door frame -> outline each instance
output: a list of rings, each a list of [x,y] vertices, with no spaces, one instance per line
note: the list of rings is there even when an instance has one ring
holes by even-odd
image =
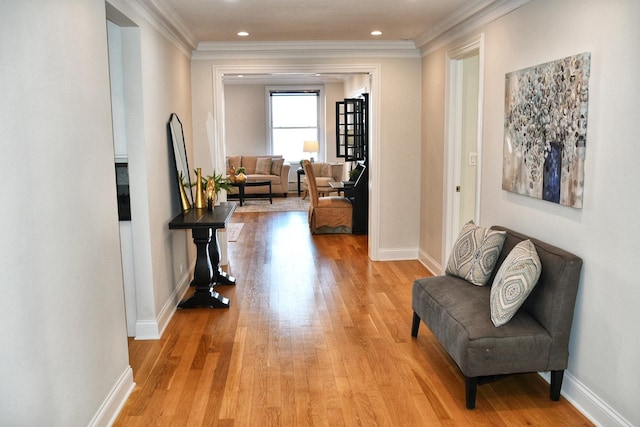
[[[445,122],[444,201],[442,259],[441,269],[444,274],[447,258],[452,248],[459,231],[459,210],[460,198],[456,188],[460,180],[462,108],[463,60],[478,55],[478,100],[477,131],[476,142],[477,146],[476,191],[475,222],[480,223],[482,152],[482,144],[484,61],[484,34],[482,33],[464,41],[446,53],[445,88]]]
[[[372,172],[369,175],[369,217],[368,240],[368,254],[370,259],[375,261],[380,259],[379,233],[380,215],[380,168],[381,164],[380,147],[380,132],[381,64],[284,64],[280,65],[212,65],[213,91],[213,120],[218,124],[215,128],[215,141],[216,147],[211,147],[211,152],[219,154],[215,157],[222,162],[226,155],[226,144],[224,122],[224,88],[223,75],[228,74],[280,74],[284,73],[305,75],[310,73],[333,74],[368,74],[370,78],[369,111],[369,137],[368,166]]]

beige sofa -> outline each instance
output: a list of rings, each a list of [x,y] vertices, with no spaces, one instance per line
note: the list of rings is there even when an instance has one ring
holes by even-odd
[[[271,190],[272,194],[282,194],[286,197],[288,190],[288,178],[290,166],[288,163],[284,163],[284,160],[281,155],[254,155],[250,156],[242,155],[231,155],[227,157],[227,172],[232,167],[237,168],[243,166],[246,170],[247,181],[260,181],[267,180],[271,181]],[[268,194],[268,186],[259,186],[257,187],[245,187],[245,194]],[[237,193],[239,189],[235,188],[231,191],[231,195]]]
[[[344,180],[344,163],[338,163],[316,162],[310,164],[316,179],[316,184],[317,190],[320,195],[326,195],[334,191],[328,182],[339,182]],[[304,199],[308,193],[308,188],[307,177],[305,176],[302,181],[303,197]]]

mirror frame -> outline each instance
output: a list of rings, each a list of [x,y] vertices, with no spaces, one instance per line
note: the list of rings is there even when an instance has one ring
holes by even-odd
[[[187,199],[190,205],[193,206],[194,201],[192,191],[192,185],[190,177],[190,171],[187,157],[186,148],[182,123],[176,113],[172,113],[167,124],[172,141],[174,157],[174,162],[176,174],[176,178],[179,186],[182,185],[185,191]],[[179,178],[181,173],[182,173],[184,185],[181,183]],[[182,208],[185,210],[183,205]]]

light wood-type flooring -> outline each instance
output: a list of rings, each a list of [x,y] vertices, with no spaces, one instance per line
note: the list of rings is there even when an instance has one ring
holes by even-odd
[[[549,401],[549,387],[537,373],[518,375],[478,387],[476,410],[465,410],[464,381],[461,373],[423,323],[417,339],[411,338],[411,288],[413,280],[430,274],[418,261],[372,262],[367,257],[367,236],[309,234],[306,211],[273,213],[235,213],[231,221],[245,223],[238,241],[229,243],[229,266],[225,268],[238,280],[235,286],[219,286],[218,291],[232,300],[230,309],[178,309],[160,341],[129,341],[130,361],[137,386],[116,421],[116,426],[312,426],[517,426],[567,426],[592,425],[564,397],[558,402]]]

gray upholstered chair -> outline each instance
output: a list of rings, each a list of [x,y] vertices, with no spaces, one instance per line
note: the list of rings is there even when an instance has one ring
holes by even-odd
[[[490,318],[490,285],[493,281],[493,276],[487,286],[475,286],[462,279],[451,276],[438,276],[419,279],[414,282],[412,292],[412,306],[414,313],[411,335],[416,338],[421,320],[427,325],[458,366],[466,379],[466,407],[472,410],[475,406],[477,385],[515,373],[551,371],[550,400],[559,400],[564,371],[567,367],[569,340],[582,262],[579,257],[556,247],[505,228],[495,226],[491,228],[506,231],[506,239],[493,273],[494,277],[501,264],[514,246],[523,240],[530,239],[534,244],[542,265],[541,275],[533,291],[509,322],[496,328]]]
[[[314,172],[310,162],[304,159],[303,166],[308,181],[310,202],[309,213],[309,223],[310,229],[313,234],[331,233],[352,233],[352,204],[347,198],[336,196],[319,197]]]

